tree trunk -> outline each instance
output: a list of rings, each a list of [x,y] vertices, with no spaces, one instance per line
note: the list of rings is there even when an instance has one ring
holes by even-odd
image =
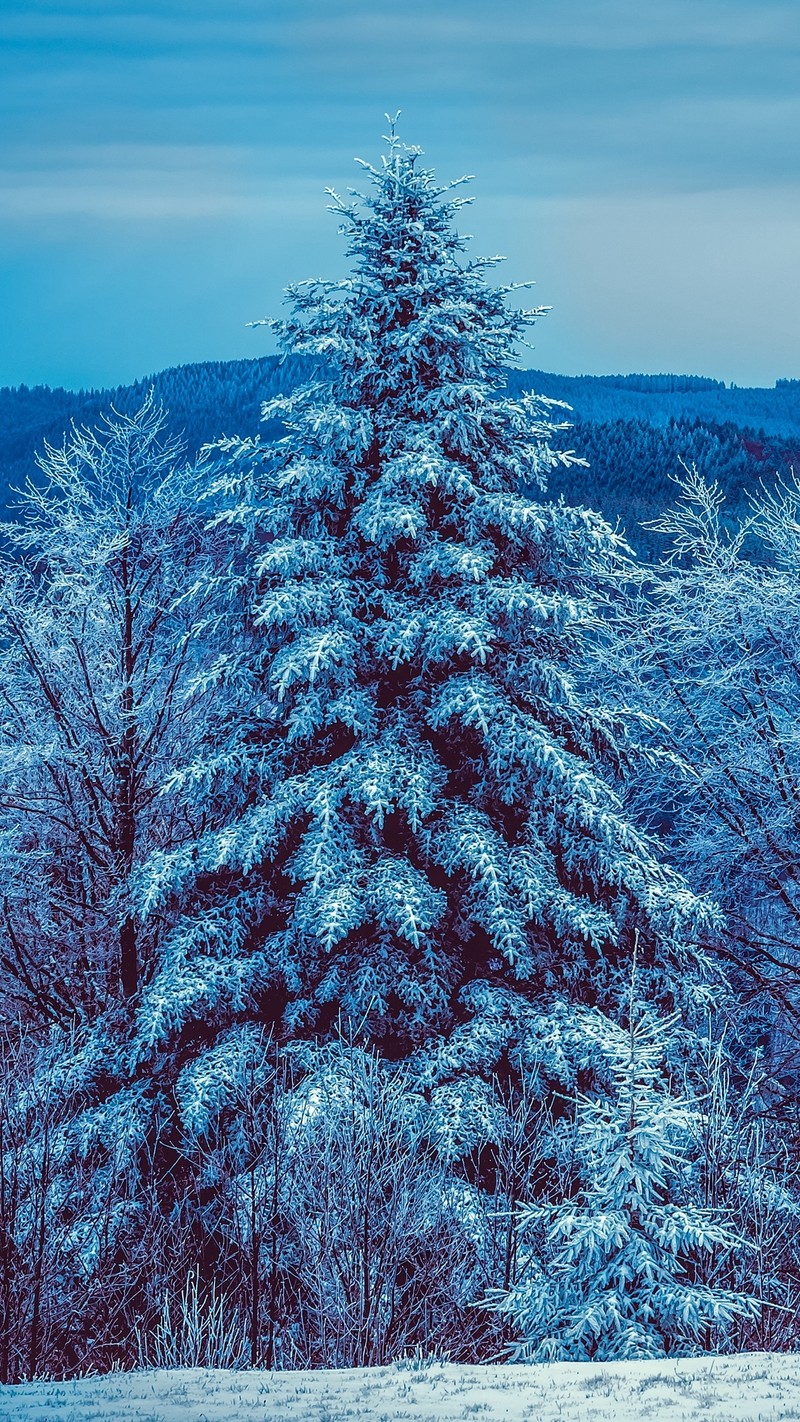
[[[129,544],[125,544],[120,566],[120,578],[123,595],[123,614],[121,660],[122,687],[120,700],[121,726],[117,780],[117,854],[122,888],[126,892],[134,861],[136,830],[136,769],[137,731],[135,718],[134,681],[135,662],[134,649],[134,614]],[[137,993],[139,978],[137,931],[134,916],[128,912],[123,919],[119,934],[120,979],[123,997],[129,1000]],[[129,488],[128,513],[130,519],[133,491]]]

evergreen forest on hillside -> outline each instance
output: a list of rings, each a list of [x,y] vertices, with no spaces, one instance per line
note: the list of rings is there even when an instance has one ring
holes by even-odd
[[[289,315],[273,324],[282,357],[184,367],[112,392],[0,391],[5,500],[0,589],[0,1384],[143,1367],[353,1368],[434,1356],[456,1362],[638,1359],[798,1348],[800,1307],[800,495],[800,382],[756,392],[688,376],[562,377],[514,368],[515,351],[545,311],[525,308],[457,231],[467,180],[444,186],[391,128],[381,164],[365,167],[366,195],[333,199],[351,275],[289,288]]]
[[[800,380],[780,379],[774,388],[739,388],[698,376],[634,376],[566,377],[540,371],[508,369],[508,389],[516,395],[528,388],[571,405],[571,446],[589,465],[554,474],[549,492],[603,511],[612,523],[619,520],[634,548],[655,557],[662,546],[644,526],[674,498],[674,478],[685,464],[693,465],[726,493],[726,518],[747,517],[747,491],[800,464]],[[13,508],[17,491],[31,473],[44,442],[60,443],[70,422],[92,425],[110,407],[132,415],[151,391],[165,410],[167,429],[181,439],[188,456],[195,457],[203,445],[231,433],[278,437],[279,421],[265,428],[261,415],[262,404],[297,387],[314,370],[314,358],[289,354],[247,360],[206,363],[175,368],[115,389],[73,392],[45,387],[0,389],[0,501]]]

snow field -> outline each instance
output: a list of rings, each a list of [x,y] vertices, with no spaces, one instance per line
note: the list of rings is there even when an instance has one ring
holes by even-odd
[[[789,1422],[800,1417],[800,1354],[749,1354],[734,1356],[602,1364],[569,1363],[472,1367],[434,1363],[403,1362],[391,1367],[360,1370],[270,1373],[196,1369],[112,1374],[65,1382],[38,1382],[0,1389],[0,1422],[188,1422],[670,1422]]]

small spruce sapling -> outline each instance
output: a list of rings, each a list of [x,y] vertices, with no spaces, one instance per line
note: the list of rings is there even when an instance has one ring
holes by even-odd
[[[685,1095],[673,1095],[664,1064],[678,1026],[677,1016],[658,1018],[635,997],[635,956],[627,1024],[621,1025],[588,1008],[582,1013],[585,1040],[608,1066],[608,1094],[575,1098],[575,1120],[566,1127],[580,1182],[574,1196],[556,1203],[529,1203],[518,1212],[519,1232],[532,1236],[531,1265],[510,1292],[493,1294],[490,1306],[509,1316],[521,1337],[515,1353],[526,1360],[605,1360],[655,1357],[701,1351],[710,1331],[720,1339],[736,1317],[757,1317],[759,1304],[747,1295],[697,1282],[704,1256],[742,1247],[719,1211],[680,1201],[692,1192],[690,1147],[698,1104]]]

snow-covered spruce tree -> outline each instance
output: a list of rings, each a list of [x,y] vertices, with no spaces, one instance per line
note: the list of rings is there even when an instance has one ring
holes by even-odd
[[[216,645],[216,661],[186,689],[186,711],[214,693],[203,752],[184,756],[197,726],[166,742],[153,771],[177,767],[150,806],[179,806],[179,831],[134,868],[113,908],[132,909],[148,953],[134,993],[77,1035],[73,1049],[54,1062],[56,1100],[69,1099],[71,1116],[60,1131],[58,1189],[75,1249],[59,1296],[83,1297],[80,1335],[97,1340],[95,1358],[128,1357],[135,1323],[193,1278],[198,1257],[237,1272],[236,1239],[222,1236],[218,1180],[192,1175],[191,1113],[213,1139],[236,1109],[233,1068],[254,1023],[280,1051],[343,1029],[387,1058],[409,1058],[408,1075],[430,1113],[429,1134],[452,1162],[491,1137],[499,1111],[492,1078],[498,1071],[562,1113],[575,1090],[592,1087],[580,1004],[624,1016],[632,935],[640,935],[642,991],[668,1005],[691,998],[698,903],[626,818],[613,784],[626,754],[615,716],[582,696],[576,674],[593,621],[598,566],[615,556],[616,539],[597,515],[540,501],[548,470],[571,459],[554,448],[563,426],[549,401],[507,398],[504,372],[535,312],[508,312],[507,291],[486,284],[488,262],[467,262],[452,220],[462,198],[434,180],[393,136],[365,207],[336,202],[355,266],[351,280],[294,288],[296,315],[281,328],[286,349],[323,358],[330,373],[264,410],[286,426],[283,441],[225,441],[207,506],[220,533],[214,570],[198,569],[193,647]],[[104,1223],[102,1268],[88,1251]],[[92,1187],[69,1190],[88,1161]]]
[[[626,819],[610,782],[621,762],[613,716],[577,695],[572,671],[592,620],[594,565],[615,554],[616,538],[597,515],[529,497],[570,454],[557,451],[553,404],[530,393],[515,401],[504,395],[505,371],[536,311],[508,311],[509,288],[491,287],[485,277],[495,260],[466,261],[452,218],[465,199],[441,186],[392,132],[381,168],[365,165],[373,188],[362,206],[333,197],[354,267],[346,281],[302,283],[289,291],[296,314],[278,327],[286,350],[324,357],[331,374],[264,408],[265,419],[282,418],[287,434],[277,444],[230,440],[220,447],[214,498],[228,501],[221,518],[241,530],[241,552],[218,586],[220,715],[205,756],[176,778],[221,807],[219,824],[190,847],[152,859],[141,886],[145,909],[182,898],[188,909],[140,1003],[139,1050],[143,1054],[201,1023],[207,1037],[238,1018],[261,1015],[283,1036],[324,1033],[339,1017],[358,1023],[385,1052],[398,1057],[434,1045],[434,1076],[492,1068],[515,1039],[532,1032],[553,1064],[560,1058],[538,1009],[556,993],[614,1006],[631,933],[638,928],[647,987],[670,995],[675,961],[687,954],[699,909],[691,894]]]
[[[619,540],[596,514],[542,500],[548,470],[572,460],[556,447],[566,426],[550,401],[508,397],[504,381],[518,341],[539,312],[508,311],[509,290],[487,284],[492,261],[468,262],[452,221],[464,198],[443,187],[393,135],[364,204],[334,201],[354,265],[350,279],[293,287],[294,316],[279,327],[286,350],[324,358],[329,374],[264,407],[265,418],[285,423],[281,441],[227,440],[218,449],[218,476],[209,489],[219,523],[241,544],[213,584],[216,701],[205,753],[174,774],[170,788],[210,807],[216,821],[195,842],[153,857],[141,875],[141,909],[166,913],[177,926],[161,943],[158,968],[139,1001],[132,1068],[162,1078],[179,1111],[186,1084],[207,1097],[209,1118],[226,1112],[226,1057],[252,1020],[269,1026],[275,1048],[345,1030],[393,1060],[406,1060],[429,1105],[429,1135],[453,1164],[472,1154],[482,1190],[502,1128],[496,1078],[547,1104],[547,1114],[569,1114],[575,1090],[592,1090],[598,1055],[587,1051],[581,1005],[625,1018],[631,944],[640,942],[639,989],[667,1010],[693,1002],[702,907],[626,816],[614,784],[627,758],[623,731],[612,711],[581,694],[579,674],[603,566],[617,558]],[[691,1048],[689,1031],[670,1044],[675,1057]],[[487,1285],[476,1265],[476,1301]]]
[[[674,1094],[664,1068],[677,1018],[658,1018],[631,999],[628,1025],[620,1024],[589,1008],[577,1013],[586,1047],[605,1063],[606,1089],[576,1098],[574,1122],[562,1121],[558,1132],[577,1172],[577,1190],[565,1200],[529,1202],[518,1211],[519,1249],[526,1257],[526,1267],[510,1290],[493,1292],[490,1305],[512,1320],[519,1341],[515,1356],[528,1360],[600,1360],[653,1357],[698,1351],[712,1340],[718,1344],[735,1319],[758,1317],[755,1299],[706,1282],[711,1260],[746,1248],[719,1210],[690,1203],[698,1103]]]

